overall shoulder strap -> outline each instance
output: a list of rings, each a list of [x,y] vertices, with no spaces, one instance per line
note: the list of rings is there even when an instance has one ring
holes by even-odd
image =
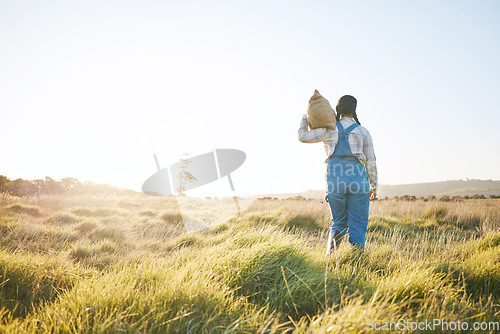
[[[357,127],[360,125],[356,123],[354,123],[345,130],[347,134],[348,134]]]
[[[336,123],[336,124],[340,131],[344,130],[344,128],[340,121],[339,121],[337,122]]]

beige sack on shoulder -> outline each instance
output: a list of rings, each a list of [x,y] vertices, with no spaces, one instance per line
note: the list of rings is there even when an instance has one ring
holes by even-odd
[[[315,89],[314,95],[310,98],[308,107],[307,112],[307,119],[309,128],[313,129],[318,128],[326,128],[335,129],[336,125],[336,117],[335,112],[326,99]]]

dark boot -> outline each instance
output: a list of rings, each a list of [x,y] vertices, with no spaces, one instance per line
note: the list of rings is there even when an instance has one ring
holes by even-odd
[[[341,243],[343,236],[339,231],[335,231],[334,239],[334,243],[332,243],[332,245],[333,249],[337,249]]]
[[[338,248],[342,240],[343,236],[339,231],[330,231],[330,232],[327,249],[327,255]]]

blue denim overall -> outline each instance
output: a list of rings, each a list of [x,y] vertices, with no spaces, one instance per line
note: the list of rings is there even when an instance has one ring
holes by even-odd
[[[348,230],[349,234],[349,242],[354,246],[363,247],[365,244],[365,239],[368,222],[370,194],[370,188],[366,171],[364,166],[351,151],[348,138],[350,132],[358,126],[356,123],[345,129],[340,122],[337,122],[338,134],[338,140],[333,154],[329,160],[327,166],[327,178],[328,192],[326,197],[331,209],[332,217],[332,222],[329,243],[330,246],[332,235],[338,230],[343,236]]]

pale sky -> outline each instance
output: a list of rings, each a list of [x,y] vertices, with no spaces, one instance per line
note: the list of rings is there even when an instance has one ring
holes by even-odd
[[[72,177],[141,191],[142,182],[157,170],[152,155],[157,154],[162,168],[175,163],[184,151],[193,156],[219,148],[238,148],[247,154],[247,161],[231,175],[237,191],[242,194],[293,192],[324,188],[325,154],[323,144],[304,144],[297,141],[297,130],[311,94],[317,89],[334,105],[342,95],[349,94],[357,97],[359,120],[372,134],[381,184],[417,183],[466,178],[500,179],[500,158],[498,144],[500,97],[500,1],[124,1],[115,1],[0,1],[0,173],[14,179],[56,178]],[[228,187],[227,180],[218,180],[218,184]]]

